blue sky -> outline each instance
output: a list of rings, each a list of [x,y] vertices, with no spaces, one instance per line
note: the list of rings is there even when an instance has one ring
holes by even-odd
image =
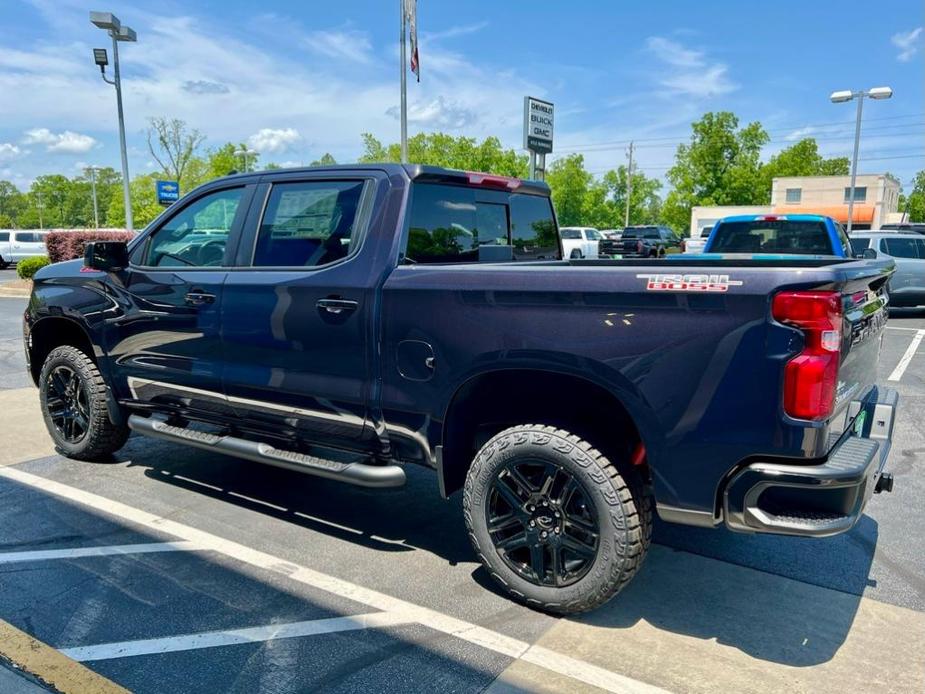
[[[521,147],[522,96],[530,94],[556,103],[556,155],[581,151],[595,174],[624,162],[626,141],[636,140],[638,165],[650,176],[663,177],[677,144],[689,138],[690,123],[707,110],[733,110],[743,122],[759,119],[771,134],[766,157],[804,134],[816,136],[826,156],[850,155],[853,132],[854,105],[828,103],[830,91],[888,85],[896,92],[892,101],[866,102],[860,171],[891,171],[906,185],[925,164],[925,13],[921,0],[779,2],[501,2],[419,0],[422,82],[409,82],[410,131],[439,130],[479,137],[498,135],[506,146]],[[91,47],[108,46],[108,37],[88,22],[89,9],[112,11],[138,32],[138,44],[122,44],[123,72],[131,173],[143,173],[154,168],[143,137],[148,116],[180,117],[207,135],[206,146],[246,140],[267,160],[297,166],[330,151],[341,162],[358,156],[364,130],[390,143],[398,140],[398,0],[342,0],[338,2],[175,1],[90,3],[71,0],[0,0],[0,176],[25,188],[36,175],[57,172],[75,176],[85,164],[119,166],[114,96],[92,63]]]

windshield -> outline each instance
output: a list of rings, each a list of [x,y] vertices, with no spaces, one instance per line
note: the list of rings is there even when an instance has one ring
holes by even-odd
[[[589,230],[585,231],[587,240],[601,240],[602,238],[601,234],[596,230]]]
[[[575,229],[561,229],[560,234],[562,239],[581,239],[581,234],[579,230]]]
[[[790,254],[833,255],[833,249],[824,222],[820,221],[764,220],[750,220],[752,221],[724,222],[719,225],[714,234],[710,252],[723,253],[765,253]]]
[[[632,229],[627,229],[623,232],[622,237],[624,239],[634,239],[639,237],[639,231]]]

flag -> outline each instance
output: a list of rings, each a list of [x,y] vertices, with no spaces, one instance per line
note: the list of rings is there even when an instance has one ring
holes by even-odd
[[[416,24],[416,8],[417,0],[404,0],[404,9],[405,19],[408,25],[411,45],[410,66],[411,71],[416,75],[418,83],[420,80],[420,70],[417,35]]]

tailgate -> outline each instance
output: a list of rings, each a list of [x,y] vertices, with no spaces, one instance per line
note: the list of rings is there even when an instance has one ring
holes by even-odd
[[[844,311],[841,350],[841,360],[836,397],[836,417],[840,415],[846,405],[851,401],[864,397],[876,380],[882,334],[887,321],[887,303],[886,282],[889,275],[883,273],[881,268],[872,268],[870,272],[851,277],[843,290],[843,305]],[[853,417],[844,423],[847,428],[852,425]]]

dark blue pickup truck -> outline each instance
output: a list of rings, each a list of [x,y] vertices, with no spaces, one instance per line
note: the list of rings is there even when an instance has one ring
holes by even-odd
[[[846,531],[857,521],[870,495],[892,486],[884,467],[890,448],[897,394],[874,383],[888,300],[884,290],[893,266],[888,260],[824,258],[755,259],[750,256],[664,260],[562,260],[555,216],[545,184],[420,166],[366,165],[244,174],[210,182],[173,205],[131,243],[98,242],[88,246],[85,259],[46,267],[37,275],[24,322],[26,350],[49,431],[60,453],[79,460],[106,458],[122,446],[131,432],[367,487],[400,487],[408,463],[430,467],[444,497],[462,489],[465,518],[475,551],[505,592],[530,605],[560,614],[588,610],[608,600],[632,578],[647,551],[655,511],[665,522],[817,537]]]

